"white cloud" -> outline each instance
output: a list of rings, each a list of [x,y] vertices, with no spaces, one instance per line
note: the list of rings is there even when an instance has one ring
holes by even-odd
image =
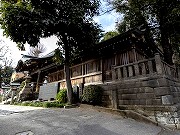
[[[103,30],[106,32],[113,30],[115,30],[115,26],[118,18],[122,17],[121,16],[113,11],[110,12],[103,15],[94,17],[94,21],[100,25],[101,25]]]

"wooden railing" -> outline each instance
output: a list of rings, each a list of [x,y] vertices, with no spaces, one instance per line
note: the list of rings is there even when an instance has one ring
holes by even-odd
[[[162,65],[164,74],[171,77],[176,78],[178,78],[178,72],[176,67],[174,66],[172,66],[163,61],[162,60]]]
[[[143,60],[132,63],[126,65],[118,66],[112,66],[112,80],[118,80],[122,79],[127,78],[138,76],[149,75],[155,73],[159,75],[164,75],[171,78],[175,79],[180,78],[180,72],[178,75],[178,69],[174,66],[172,66],[168,64],[162,60],[159,54],[155,54],[155,57],[153,58]]]
[[[125,65],[119,66],[113,66],[112,69],[112,76],[113,80],[117,80],[117,79],[119,80],[125,78],[133,77],[141,75],[153,74],[152,73],[156,72],[155,63],[155,58],[150,58],[152,59],[147,59],[139,61]]]

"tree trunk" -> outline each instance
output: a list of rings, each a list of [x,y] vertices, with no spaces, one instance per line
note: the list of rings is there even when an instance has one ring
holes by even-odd
[[[168,33],[163,32],[163,31],[162,29],[161,36],[161,43],[164,53],[164,59],[168,64],[172,65],[173,64],[172,59],[172,57],[173,53],[171,44],[170,44],[168,39],[168,35],[165,35]]]
[[[69,53],[70,55],[69,44],[67,37],[68,39],[67,35],[64,34],[62,37],[63,37],[62,42],[63,40],[65,55],[65,59],[64,70],[66,82],[67,92],[68,103],[71,104],[72,104],[72,86],[71,81],[70,77],[71,79],[70,74],[70,66],[69,68],[70,63],[69,62],[70,60]]]
[[[164,55],[164,59],[167,63],[171,65],[173,64],[172,59],[173,52],[171,44],[169,42],[169,36],[167,26],[167,18],[168,14],[167,10],[168,12],[166,5],[165,6],[164,1],[160,0],[156,3],[159,5],[159,20],[161,35],[161,45],[163,49]]]
[[[71,104],[72,104],[72,86],[70,78],[70,70],[69,65],[66,65],[65,63],[64,67],[66,82],[67,91],[68,103]]]

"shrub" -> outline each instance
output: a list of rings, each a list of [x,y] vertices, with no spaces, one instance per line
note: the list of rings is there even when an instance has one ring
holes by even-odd
[[[99,105],[101,103],[102,99],[102,93],[103,89],[99,86],[95,85],[88,85],[90,86],[85,86],[83,92],[82,98],[82,102],[89,103],[87,104]]]
[[[54,107],[64,107],[65,104],[57,102],[44,102],[43,105],[43,107],[47,108]]]
[[[25,101],[27,102],[23,102],[21,103],[15,102],[14,105],[28,106],[41,107],[47,108],[54,107],[60,107],[58,108],[63,107],[64,107],[65,104],[57,102],[39,102]]]
[[[67,89],[60,89],[60,90],[57,95],[56,98],[56,100],[60,103],[66,103],[67,101]]]

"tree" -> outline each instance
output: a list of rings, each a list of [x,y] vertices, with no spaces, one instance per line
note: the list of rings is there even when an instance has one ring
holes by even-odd
[[[64,57],[64,65],[66,80],[67,92],[68,98],[68,102],[72,103],[72,88],[70,78],[70,71],[69,67],[70,63],[70,58],[75,56],[80,57],[81,56],[76,54],[85,54],[85,51],[91,48],[95,43],[99,41],[99,37],[100,31],[99,26],[93,22],[92,17],[97,14],[98,14],[99,0],[86,0],[80,1],[64,0],[58,1],[60,0],[25,0],[27,1],[19,0],[1,0],[1,27],[4,31],[5,35],[11,38],[14,42],[18,43],[19,48],[24,48],[24,44],[27,43],[31,46],[36,46],[38,43],[40,38],[44,37],[48,37],[54,35],[58,37],[58,43],[57,43],[62,50],[61,56],[57,57]]]
[[[104,35],[102,40],[100,41],[104,41],[109,39],[118,35],[119,33],[115,31],[108,31],[110,32],[106,32]]]
[[[179,50],[180,41],[179,37],[180,33],[178,30],[180,27],[180,19],[179,15],[180,13],[180,5],[179,0],[127,0],[115,0],[112,2],[111,0],[111,3],[116,10],[116,11],[121,13],[124,14],[124,20],[120,23],[119,24],[118,28],[120,31],[124,31],[128,29],[136,27],[140,25],[144,24],[146,28],[151,30],[151,34],[157,39],[160,41],[161,42],[159,42],[162,47],[163,48],[165,61],[170,64],[172,64],[172,61],[173,49]]]
[[[14,68],[11,66],[6,66],[4,67],[3,67],[1,71],[2,81],[5,85],[9,84],[11,79],[12,73],[14,72]]]
[[[32,56],[39,57],[42,52],[43,54],[46,50],[45,46],[44,45],[39,43],[38,45],[34,47],[30,47],[29,50],[28,55]]]
[[[12,60],[9,55],[9,48],[8,47],[3,40],[0,40],[0,87],[1,89],[1,84],[2,82],[6,83],[6,77],[3,75],[6,74],[6,70],[3,69],[6,69],[8,67],[12,67],[11,64],[12,64]],[[8,79],[10,76],[12,75],[8,76]]]

